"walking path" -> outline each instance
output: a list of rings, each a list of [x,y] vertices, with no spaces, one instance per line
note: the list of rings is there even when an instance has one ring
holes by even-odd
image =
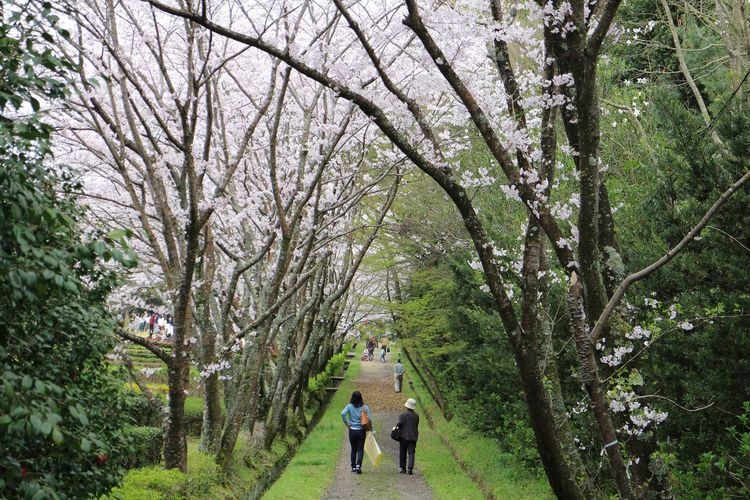
[[[398,460],[399,450],[398,443],[390,438],[390,431],[395,426],[399,416],[404,410],[405,395],[395,393],[394,389],[391,363],[381,363],[377,361],[362,362],[360,374],[354,383],[354,388],[362,393],[365,404],[369,405],[373,414],[374,435],[383,453],[382,459],[378,468],[374,467],[366,455],[363,461],[363,474],[359,475],[351,473],[350,458],[350,447],[346,428],[342,425],[342,445],[334,480],[322,498],[329,500],[357,498],[376,498],[386,500],[408,499],[421,500],[435,499],[435,495],[420,473],[420,448],[417,444],[414,476],[398,473]],[[420,427],[427,426],[426,419],[421,416]]]

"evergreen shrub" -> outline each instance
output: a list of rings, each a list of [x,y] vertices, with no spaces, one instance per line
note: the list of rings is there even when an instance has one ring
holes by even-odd
[[[124,467],[130,469],[148,466],[158,464],[161,460],[163,445],[163,430],[158,427],[138,426],[126,427],[124,433],[130,444],[128,451],[121,457],[121,461]]]

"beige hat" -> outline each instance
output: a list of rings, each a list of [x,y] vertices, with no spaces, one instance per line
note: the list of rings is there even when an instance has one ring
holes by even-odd
[[[415,400],[411,398],[409,398],[405,403],[405,405],[404,405],[406,408],[414,410],[415,409],[417,404]]]

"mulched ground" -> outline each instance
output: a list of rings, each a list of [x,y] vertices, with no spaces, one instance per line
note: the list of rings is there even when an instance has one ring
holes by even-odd
[[[398,474],[398,443],[390,438],[390,431],[397,421],[399,414],[404,411],[406,396],[395,392],[393,382],[392,363],[379,363],[376,357],[375,361],[363,361],[360,373],[355,382],[355,388],[362,393],[365,404],[369,405],[373,414],[375,437],[383,453],[379,468],[375,469],[366,455],[363,462],[363,474],[359,475],[351,473],[350,460],[350,447],[346,428],[342,425],[342,446],[335,478],[323,498],[329,500],[359,498],[372,498],[393,500],[408,499],[420,500],[435,499],[434,494],[419,472],[419,444],[417,448],[414,475]]]

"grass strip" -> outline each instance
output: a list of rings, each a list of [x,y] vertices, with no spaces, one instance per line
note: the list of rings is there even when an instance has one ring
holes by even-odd
[[[462,469],[447,449],[438,431],[429,426],[421,405],[416,409],[420,416],[419,440],[416,448],[415,461],[415,467],[435,493],[435,498],[443,498],[473,500],[480,500],[486,498],[479,487]],[[416,396],[406,389],[406,396],[412,397]]]
[[[354,387],[353,381],[358,376],[361,365],[359,360],[354,358],[344,375],[345,379],[336,391],[320,421],[306,438],[281,476],[265,494],[263,499],[319,499],[328,487],[335,473],[342,443],[342,428],[340,410],[347,404]]]
[[[535,474],[522,465],[513,454],[502,451],[496,439],[486,437],[465,427],[455,418],[450,422],[446,421],[437,405],[432,399],[419,378],[413,375],[415,371],[407,359],[403,359],[407,372],[405,383],[406,394],[413,392],[414,396],[419,402],[419,410],[426,421],[428,417],[433,427],[430,431],[435,434],[440,442],[428,445],[430,437],[423,445],[423,431],[420,425],[420,438],[417,450],[417,465],[427,481],[440,498],[474,498],[553,499],[554,497],[545,478]],[[460,489],[454,488],[439,476],[438,470],[432,472],[430,461],[434,460],[436,468],[441,466],[441,456],[453,463],[453,457],[477,484],[472,486],[480,493],[478,497],[470,496],[468,488],[465,492]],[[446,454],[446,446],[450,452]],[[423,469],[419,462],[424,463]]]

